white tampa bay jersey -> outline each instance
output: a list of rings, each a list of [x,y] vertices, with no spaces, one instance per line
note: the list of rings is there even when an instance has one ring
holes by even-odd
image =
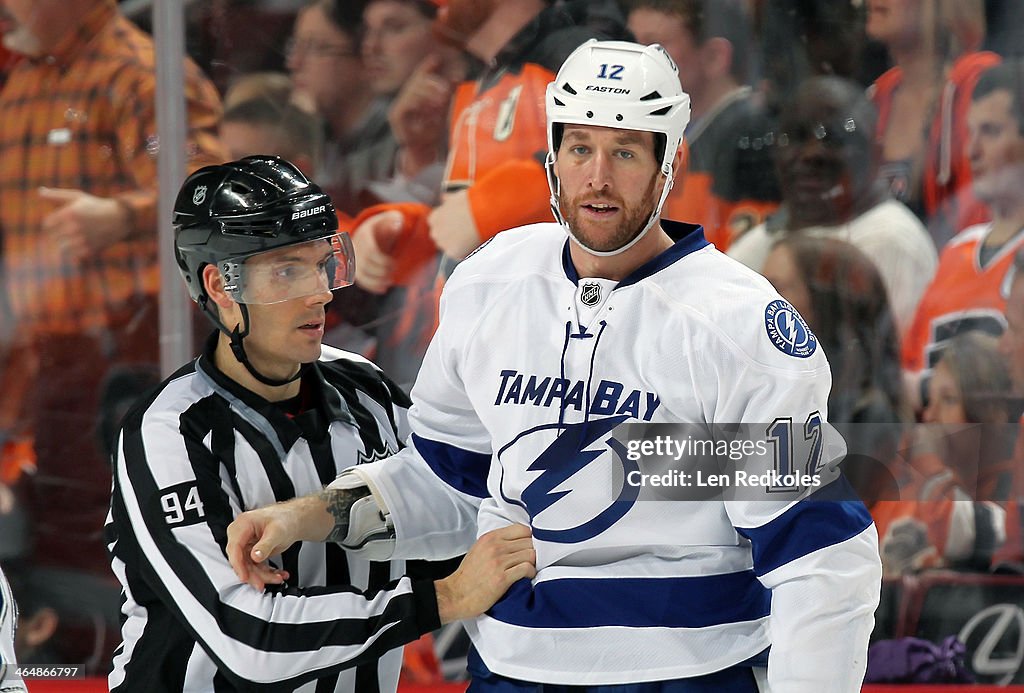
[[[21,676],[17,673],[17,665],[14,649],[14,639],[18,616],[17,609],[10,586],[2,572],[0,572],[0,693],[24,693],[26,689]]]
[[[859,690],[880,582],[877,537],[865,507],[849,496],[835,465],[845,448],[826,423],[830,378],[828,362],[806,324],[763,278],[709,246],[699,227],[662,222],[677,243],[621,281],[578,278],[560,225],[540,224],[504,232],[460,265],[443,291],[440,324],[412,393],[412,446],[392,459],[362,467],[393,514],[402,557],[440,557],[462,551],[477,534],[514,522],[531,525],[538,558],[536,579],[518,583],[484,616],[467,625],[474,644],[491,672],[521,680],[559,684],[612,684],[676,679],[712,673],[761,655],[770,645],[768,681],[785,691]],[[694,424],[686,432],[742,424],[758,452],[716,469],[687,467],[689,457],[646,455],[637,437],[661,424]],[[681,495],[651,492],[652,460],[661,479]]]

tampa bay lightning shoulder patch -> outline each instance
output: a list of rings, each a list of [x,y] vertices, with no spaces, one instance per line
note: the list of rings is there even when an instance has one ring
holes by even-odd
[[[770,302],[765,309],[765,325],[768,337],[774,346],[783,353],[799,358],[806,358],[812,355],[817,347],[817,340],[806,323],[796,310],[787,302],[781,299],[777,299]]]

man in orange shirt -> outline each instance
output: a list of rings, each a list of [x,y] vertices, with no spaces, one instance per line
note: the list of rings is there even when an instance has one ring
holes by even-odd
[[[919,409],[924,403],[924,384],[931,369],[940,357],[944,344],[961,332],[980,330],[999,337],[1005,326],[1004,312],[1014,253],[1024,245],[1024,112],[1024,63],[1008,62],[989,68],[978,80],[967,117],[969,135],[967,153],[970,163],[975,195],[989,205],[993,218],[991,222],[967,228],[947,244],[942,253],[935,277],[923,296],[903,345],[903,366],[907,373],[908,393]]]

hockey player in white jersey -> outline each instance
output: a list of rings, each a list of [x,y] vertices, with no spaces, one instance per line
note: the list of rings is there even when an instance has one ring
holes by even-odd
[[[681,160],[680,145],[690,112],[673,63],[661,46],[591,41],[570,55],[547,92],[548,168],[555,222],[505,231],[462,263],[444,288],[439,325],[412,393],[411,446],[392,458],[345,472],[331,488],[367,487],[372,495],[347,509],[289,503],[244,514],[229,528],[229,558],[241,578],[257,585],[277,580],[262,561],[298,539],[325,540],[335,521],[350,528],[344,543],[382,557],[445,557],[462,551],[479,533],[515,522],[530,524],[537,552],[537,576],[517,583],[489,612],[467,625],[475,650],[470,659],[471,691],[731,691],[860,691],[881,577],[875,529],[864,506],[852,497],[836,467],[843,450],[826,423],[830,375],[825,356],[802,318],[762,278],[709,246],[700,227],[660,219],[660,211]],[[646,500],[643,471],[633,461],[643,441],[622,439],[623,425],[640,424],[745,425],[750,444],[771,454],[745,457],[722,475],[736,484],[742,471],[767,480],[758,488],[705,493],[702,500]],[[676,468],[664,477],[684,485],[689,469]],[[806,471],[779,482],[781,472]]]

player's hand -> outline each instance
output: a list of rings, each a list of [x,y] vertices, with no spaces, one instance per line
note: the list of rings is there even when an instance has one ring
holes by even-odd
[[[458,620],[479,616],[501,598],[512,584],[521,579],[534,577],[536,573],[536,557],[529,526],[515,524],[486,533],[480,537],[467,554],[457,570],[447,578],[435,582],[439,613],[443,624]]]
[[[57,209],[44,216],[41,227],[43,234],[56,244],[63,255],[74,262],[78,262],[91,254],[125,238],[130,231],[128,210],[115,199],[98,197],[80,190],[41,187],[37,192],[43,201],[58,205]]]
[[[389,210],[369,217],[353,231],[352,240],[356,263],[355,283],[361,288],[373,294],[384,294],[393,284],[393,275],[395,263],[391,255],[405,222],[403,216],[398,210]]]
[[[317,496],[308,496],[290,501],[242,513],[227,528],[228,541],[226,551],[228,560],[239,579],[260,591],[268,584],[280,584],[288,578],[288,573],[275,568],[268,563],[269,558],[284,551],[294,543],[301,540],[323,541],[334,524],[327,510],[325,502]]]
[[[439,249],[452,259],[462,260],[482,243],[471,209],[467,189],[453,193],[446,194],[440,206],[433,209],[428,216],[429,234]]]

